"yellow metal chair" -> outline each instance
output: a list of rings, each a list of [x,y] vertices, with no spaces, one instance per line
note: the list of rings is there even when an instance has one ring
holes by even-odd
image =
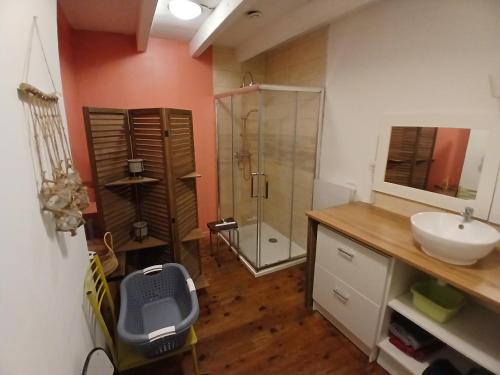
[[[191,351],[193,364],[194,374],[199,375],[199,371],[196,350],[197,337],[194,328],[191,327],[184,346],[176,350],[157,357],[151,358],[145,357],[133,347],[122,342],[115,333],[116,323],[115,307],[111,295],[104,273],[103,267],[95,253],[89,253],[90,265],[85,277],[84,285],[86,294],[93,311],[96,319],[104,335],[107,346],[111,353],[115,365],[120,372],[130,369],[142,366],[189,351]],[[104,317],[109,315],[110,324],[112,324],[113,336]],[[112,338],[116,337],[116,341]]]

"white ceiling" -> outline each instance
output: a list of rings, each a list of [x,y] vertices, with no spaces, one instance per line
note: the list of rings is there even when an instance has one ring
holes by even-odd
[[[159,0],[154,17],[151,32],[151,36],[171,39],[184,40],[186,41],[191,39],[199,28],[210,14],[212,11],[202,6],[202,15],[192,20],[187,21],[181,20],[175,17],[169,12],[168,7],[169,0]],[[200,0],[199,3],[211,8],[215,8],[221,0]]]
[[[74,29],[107,32],[112,32],[124,34],[135,34],[137,29],[138,15],[141,3],[141,0],[58,0],[59,3],[69,23]]]
[[[258,18],[249,18],[244,14],[238,18],[226,28],[222,32],[217,38],[214,44],[221,46],[234,48],[239,46],[256,33],[293,10],[311,1],[312,0],[255,0],[249,10],[258,10],[262,12],[262,16]]]
[[[76,29],[137,35],[137,50],[144,51],[147,47],[148,36],[189,41],[190,51],[193,56],[198,56],[211,44],[235,48],[238,59],[242,61],[252,57],[322,24],[327,23],[358,8],[376,0],[194,0],[204,5],[201,16],[193,20],[183,21],[172,16],[168,9],[168,0],[58,0],[71,26]],[[258,18],[250,18],[245,14],[252,9],[262,12],[262,16]],[[216,10],[206,9],[218,7]]]
[[[58,0],[70,24],[74,29],[129,34],[135,34],[137,27],[137,23],[141,0]],[[229,47],[236,47],[256,32],[292,10],[310,1],[311,0],[254,0],[245,5],[247,10],[260,10],[264,15],[259,18],[248,18],[245,14],[241,16],[225,28],[214,44]],[[208,9],[202,6],[202,15],[194,20],[184,21],[173,17],[168,9],[168,0],[159,0],[154,17],[150,36],[189,41],[212,12]],[[221,0],[198,0],[199,3],[211,8],[215,8]]]

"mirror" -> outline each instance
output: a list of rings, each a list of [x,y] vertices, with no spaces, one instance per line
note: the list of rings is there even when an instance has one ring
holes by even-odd
[[[436,127],[424,127],[392,126],[390,140],[385,169],[384,181],[390,183],[409,187],[467,200],[475,200],[478,189],[480,177],[483,167],[488,141],[488,130],[480,129]]]

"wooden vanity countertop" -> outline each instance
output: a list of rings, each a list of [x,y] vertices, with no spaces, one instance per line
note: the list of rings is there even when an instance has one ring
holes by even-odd
[[[495,251],[472,266],[456,266],[439,261],[423,253],[413,239],[409,218],[391,212],[366,203],[356,202],[340,206],[306,212],[309,219],[331,228],[359,242],[404,262],[435,277],[446,281],[450,284],[482,300],[496,308],[500,308],[500,251]]]

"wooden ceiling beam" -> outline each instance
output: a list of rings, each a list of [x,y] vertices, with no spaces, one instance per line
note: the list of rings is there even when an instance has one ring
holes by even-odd
[[[158,0],[142,0],[140,5],[137,24],[136,39],[137,49],[140,53],[146,51],[148,43],[153,20]]]
[[[190,52],[193,57],[199,57],[213,42],[226,25],[233,21],[251,6],[255,2],[252,0],[221,0],[220,2],[210,15],[200,27],[190,42],[189,45]]]

